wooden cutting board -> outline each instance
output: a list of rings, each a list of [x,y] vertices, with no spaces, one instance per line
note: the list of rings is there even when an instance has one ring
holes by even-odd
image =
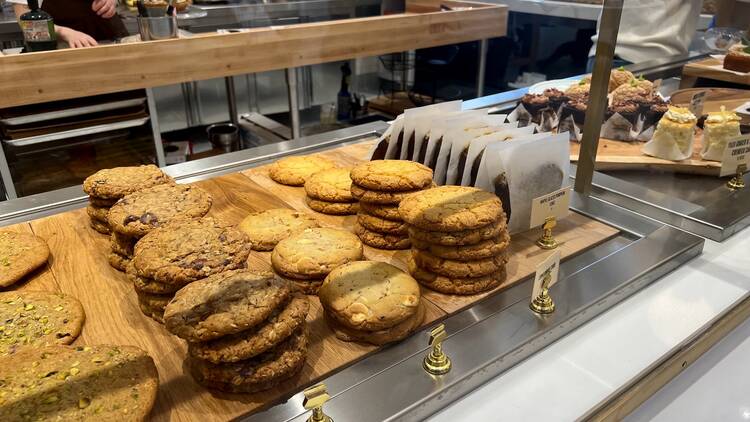
[[[743,73],[731,71],[722,68],[723,62],[714,58],[706,58],[706,59],[688,63],[683,66],[683,76],[686,80],[700,77],[739,84],[750,85],[750,73]]]
[[[159,324],[143,315],[138,308],[135,292],[123,274],[111,268],[107,262],[108,238],[90,229],[85,209],[79,209],[2,229],[32,231],[46,240],[52,252],[50,263],[24,283],[15,287],[22,290],[50,290],[63,292],[77,297],[83,304],[87,317],[82,334],[74,344],[127,344],[141,347],[153,357],[159,372],[160,387],[156,405],[151,416],[154,421],[224,421],[268,407],[285,399],[317,381],[354,363],[377,350],[374,346],[343,342],[335,338],[323,320],[320,304],[316,297],[310,296],[311,311],[308,316],[309,354],[305,367],[299,375],[274,389],[255,394],[227,394],[210,391],[196,384],[183,367],[186,350],[185,342],[169,333]],[[196,183],[211,193],[214,201],[210,214],[236,224],[250,212],[276,207],[294,208],[315,214],[323,225],[351,229],[355,217],[339,217],[322,215],[309,210],[304,202],[304,189],[278,185],[267,177],[267,168],[261,167]],[[473,296],[444,295],[423,289],[423,300],[427,310],[425,325],[430,324],[516,283],[533,273],[534,267],[550,253],[537,248],[533,243],[540,233],[530,232],[514,236],[506,283],[492,292]],[[572,213],[559,223],[556,233],[564,259],[578,254],[616,235],[618,230],[580,215]],[[351,165],[360,161],[369,149],[371,142],[347,146],[322,153],[342,165]],[[383,260],[405,269],[407,251],[389,252],[366,247],[365,255],[368,259]],[[269,253],[253,253],[248,260],[249,268],[270,269]]]

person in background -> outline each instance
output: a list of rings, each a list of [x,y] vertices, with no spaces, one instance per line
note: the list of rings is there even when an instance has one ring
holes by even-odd
[[[675,55],[688,53],[688,48],[694,36],[702,8],[703,0],[625,0],[624,2],[613,64],[613,68]],[[589,53],[587,71],[591,72],[593,68],[594,58],[598,34],[591,38],[594,44]],[[598,26],[602,22],[600,16]]]
[[[72,48],[92,47],[97,45],[98,41],[113,40],[129,35],[116,11],[117,7],[117,0],[39,0],[40,8],[51,15],[55,24],[55,31],[58,39],[64,41]],[[15,14],[18,18],[29,10],[27,0],[6,0],[13,4]]]

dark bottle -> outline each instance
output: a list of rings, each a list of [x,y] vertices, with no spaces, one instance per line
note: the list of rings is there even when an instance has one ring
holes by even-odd
[[[22,15],[19,22],[23,33],[26,47],[26,51],[31,52],[53,50],[57,48],[57,43],[52,16],[39,8],[38,0],[28,0],[28,4],[30,11]]]
[[[351,95],[349,91],[349,83],[352,72],[348,61],[341,66],[342,77],[340,90],[337,95],[337,119],[340,121],[347,121],[351,119]]]

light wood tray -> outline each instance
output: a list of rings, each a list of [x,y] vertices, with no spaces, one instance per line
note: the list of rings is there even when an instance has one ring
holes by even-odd
[[[322,317],[320,304],[316,297],[310,297],[311,309],[308,319],[310,338],[309,354],[305,367],[298,376],[269,391],[256,394],[227,394],[210,391],[196,384],[183,367],[186,350],[185,342],[167,332],[164,327],[140,313],[134,291],[124,274],[113,269],[107,264],[108,238],[92,230],[84,208],[9,227],[2,230],[31,231],[47,240],[52,253],[49,265],[38,272],[28,282],[15,287],[20,290],[44,290],[59,291],[75,296],[83,303],[87,318],[81,335],[74,344],[128,344],[143,348],[154,358],[159,372],[160,386],[157,402],[151,416],[154,421],[224,421],[265,408],[281,401],[316,381],[377,351],[377,347],[339,341],[329,330]],[[304,189],[279,185],[269,179],[265,166],[196,183],[211,193],[215,202],[209,214],[237,223],[250,212],[276,207],[288,207],[313,213],[324,225],[351,229],[356,217],[336,217],[315,213],[304,204]],[[423,296],[427,311],[425,324],[430,324],[510,286],[533,273],[535,266],[550,254],[533,245],[539,233],[527,232],[513,237],[507,280],[502,286],[489,293],[471,296],[450,296],[423,289]],[[578,254],[616,235],[619,231],[574,212],[557,224],[556,233],[564,259]],[[343,166],[353,165],[365,156],[372,142],[365,142],[321,153]],[[365,257],[385,261],[404,269],[407,251],[389,252],[365,247]],[[253,253],[247,262],[250,268],[269,269],[269,253]]]
[[[683,76],[687,76],[691,80],[698,77],[746,85],[750,85],[750,73],[739,73],[722,69],[723,62],[712,57],[702,60],[685,64],[683,68]]]

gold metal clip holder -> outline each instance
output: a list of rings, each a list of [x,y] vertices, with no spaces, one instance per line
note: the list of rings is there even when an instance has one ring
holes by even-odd
[[[327,391],[325,384],[321,383],[302,391],[305,397],[303,405],[306,410],[312,410],[312,415],[307,420],[307,422],[333,422],[333,419],[324,413],[322,408],[323,404],[327,402],[331,398]]]
[[[542,236],[535,242],[539,247],[546,250],[556,249],[559,245],[555,238],[553,236],[553,229],[556,225],[556,220],[554,216],[550,216],[545,219],[545,222],[542,227],[543,231]]]
[[[423,361],[423,369],[430,374],[435,375],[442,375],[447,373],[450,371],[452,364],[450,358],[442,351],[442,343],[447,337],[444,324],[441,324],[431,330],[429,345],[433,346],[430,353],[426,355]]]
[[[535,312],[541,314],[550,314],[554,312],[555,308],[555,304],[549,293],[549,285],[552,279],[551,270],[548,270],[543,277],[540,294],[531,301],[530,305],[530,309]]]
[[[738,165],[735,176],[727,182],[727,187],[732,190],[736,190],[743,189],[745,186],[743,175],[747,170],[747,166],[744,164],[740,164],[742,165]]]

